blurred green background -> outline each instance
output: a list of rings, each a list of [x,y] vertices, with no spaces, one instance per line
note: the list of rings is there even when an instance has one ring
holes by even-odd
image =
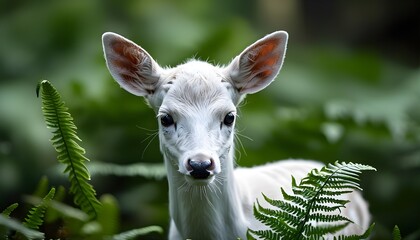
[[[206,1],[185,0],[179,1],[150,0],[140,1],[83,0],[63,1],[13,1],[1,0],[0,5],[0,210],[14,202],[22,202],[23,195],[32,193],[43,174],[48,176],[52,185],[69,185],[56,170],[56,155],[49,141],[51,135],[44,122],[40,101],[35,94],[36,84],[43,79],[49,79],[61,94],[74,118],[88,156],[92,161],[125,164],[143,162],[162,163],[157,138],[153,137],[158,128],[153,111],[146,106],[143,100],[124,91],[113,81],[105,65],[100,38],[103,32],[112,31],[125,36],[142,46],[163,66],[174,66],[190,58],[199,58],[215,64],[226,64],[247,46],[263,36],[276,30],[287,30],[290,36],[286,61],[276,81],[261,93],[248,96],[241,109],[238,130],[243,147],[237,143],[238,165],[248,166],[285,158],[300,158],[315,159],[328,163],[336,160],[369,164],[379,171],[365,173],[362,177],[362,186],[376,225],[374,239],[390,239],[393,226],[398,224],[404,237],[420,229],[420,3],[415,0],[397,1],[385,0],[363,1],[258,0]],[[138,177],[95,176],[92,182],[99,196],[109,192],[117,198],[121,213],[120,231],[151,225],[159,225],[167,229],[169,220],[166,179],[157,180]],[[151,235],[150,239],[166,239],[165,235]]]

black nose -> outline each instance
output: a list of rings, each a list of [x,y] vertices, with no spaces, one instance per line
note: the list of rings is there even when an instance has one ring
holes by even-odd
[[[188,164],[191,168],[192,170],[190,173],[191,176],[196,179],[206,179],[210,174],[210,173],[209,169],[212,168],[213,164],[213,163],[212,159],[199,160],[189,159],[188,160]]]

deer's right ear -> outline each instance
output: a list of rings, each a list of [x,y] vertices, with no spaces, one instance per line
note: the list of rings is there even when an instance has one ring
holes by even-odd
[[[156,89],[160,76],[161,68],[145,50],[131,41],[117,34],[108,32],[103,34],[102,38],[103,48],[106,60],[106,63],[109,70],[114,79],[119,83],[122,88],[135,95],[140,96],[145,96],[153,94]]]

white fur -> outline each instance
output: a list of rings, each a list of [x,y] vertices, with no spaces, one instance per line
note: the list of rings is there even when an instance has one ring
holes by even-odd
[[[236,108],[246,94],[260,91],[272,82],[280,70],[284,59],[288,34],[280,31],[268,35],[247,48],[226,67],[219,67],[200,61],[192,60],[173,68],[163,69],[155,62],[146,51],[132,42],[118,35],[106,32],[103,37],[104,50],[108,68],[112,75],[123,88],[136,95],[145,97],[160,119],[169,114],[176,124],[168,126],[159,125],[160,148],[164,158],[168,176],[171,222],[169,239],[235,239],[239,237],[245,240],[247,228],[264,229],[267,228],[254,218],[252,210],[257,197],[262,205],[268,207],[262,197],[261,192],[272,198],[281,199],[280,186],[290,193],[291,178],[292,174],[298,181],[314,168],[321,168],[321,164],[313,161],[293,160],[280,161],[252,168],[235,168],[234,157],[234,122],[231,126],[224,124],[224,118],[229,112],[237,116]],[[358,233],[367,228],[370,220],[366,203],[356,191],[349,196],[352,203],[343,212],[356,222],[345,229],[344,233]],[[194,179],[190,173],[189,160],[194,158],[211,160],[213,164],[206,179]]]

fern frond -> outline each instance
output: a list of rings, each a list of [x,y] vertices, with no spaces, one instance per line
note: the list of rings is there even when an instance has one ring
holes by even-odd
[[[293,177],[292,180],[292,194],[287,193],[282,189],[283,200],[274,200],[269,198],[263,194],[265,201],[271,205],[273,209],[264,208],[257,202],[254,207],[254,214],[255,218],[271,229],[255,231],[250,229],[248,233],[251,239],[254,236],[266,239],[322,239],[327,235],[337,233],[353,221],[337,213],[350,201],[338,197],[344,194],[349,193],[356,189],[362,190],[358,182],[361,171],[368,170],[375,170],[372,166],[350,163],[341,163],[337,162],[333,164],[329,164],[321,169],[313,169],[298,185]],[[371,231],[372,226],[362,235],[342,236],[338,236],[338,239],[360,239]]]
[[[319,222],[327,222],[325,223],[334,222],[338,222],[345,221],[343,222],[353,223],[353,221],[352,221],[346,217],[339,215],[327,215],[323,213],[321,213],[317,212],[319,213],[314,213],[309,216],[308,220]]]
[[[101,225],[102,229],[102,234],[107,236],[110,235],[114,235],[118,233],[118,230],[120,226],[120,220],[119,218],[120,214],[120,210],[118,204],[118,202],[116,198],[110,194],[105,194],[101,196],[100,201],[102,205],[102,208],[100,214],[98,215],[97,222]]]
[[[0,213],[0,217],[6,218],[6,220],[11,220],[10,218],[10,214],[18,207],[18,203],[14,203],[9,206],[4,210]],[[8,230],[6,227],[6,225],[2,224],[0,220],[0,239],[8,239]],[[3,225],[5,226],[2,226]]]
[[[375,225],[373,222],[366,231],[361,235],[353,235],[345,236],[341,235],[337,237],[334,237],[334,240],[353,240],[368,239],[372,232]]]
[[[249,236],[252,236],[247,238],[250,239],[255,239],[254,236],[256,236],[260,239],[264,239],[277,240],[283,239],[281,234],[280,233],[269,230],[260,230],[256,231],[249,229],[248,231],[251,235]]]
[[[395,225],[392,234],[393,232],[393,240],[401,240],[401,235],[399,227],[396,225]]]
[[[54,199],[49,202],[49,210],[51,210],[55,211],[55,215],[59,215],[59,217],[62,217],[68,219],[75,219],[81,222],[88,222],[89,218],[89,216],[83,211],[77,208],[68,205]],[[42,199],[38,197],[30,196],[25,196],[24,198],[26,202],[36,205],[40,204],[42,201]],[[55,195],[55,199],[57,196],[58,190]],[[48,213],[52,211],[47,212]],[[47,215],[46,218],[48,217]]]
[[[56,89],[47,80],[43,80],[37,87],[37,96],[41,91],[42,102],[43,106],[42,108],[46,123],[48,127],[53,129],[53,137],[51,138],[51,142],[58,154],[58,161],[66,165],[64,172],[67,173],[70,181],[70,187],[69,191],[73,194],[75,204],[77,205],[93,219],[97,217],[100,206],[100,202],[97,200],[95,191],[88,181],[90,180],[90,176],[85,164],[85,161],[90,161],[84,156],[85,150],[77,144],[82,140],[77,135],[76,129],[72,116],[68,113],[68,109],[65,105]]]
[[[28,215],[23,223],[24,226],[36,230],[43,224],[44,220],[43,220],[45,212],[47,209],[49,205],[49,203],[53,198],[55,194],[55,188],[52,188],[46,196],[45,196],[40,204],[34,207],[30,210]]]
[[[31,239],[44,239],[45,237],[44,233],[34,230],[24,226],[24,225],[14,219],[10,218],[7,217],[1,214],[0,215],[0,226],[4,226],[8,229],[11,229],[16,231],[25,236],[26,238]],[[0,237],[4,237],[1,234]]]
[[[348,226],[350,222],[343,222],[345,223],[333,224],[327,224],[314,226],[310,225],[306,228],[305,235],[310,239],[318,239],[328,234],[333,234],[343,229],[347,226]]]
[[[62,186],[58,186],[60,187],[56,188],[56,192],[54,198],[55,199],[51,201],[49,211],[47,211],[45,218],[45,222],[48,223],[52,223],[59,219],[61,217],[60,210],[62,209],[58,210],[55,206],[54,202],[63,202],[65,198],[66,194],[66,191],[64,187]],[[88,218],[87,213],[86,216],[86,221]],[[82,212],[81,210],[78,211]]]
[[[3,210],[1,214],[6,217],[9,217],[12,212],[18,207],[18,203],[13,203],[4,210]]]
[[[139,236],[143,236],[154,232],[159,233],[163,233],[163,229],[159,226],[150,226],[146,227],[137,229],[130,230],[113,236],[109,239],[116,240],[126,240],[133,239]]]
[[[42,198],[44,196],[48,193],[49,189],[49,181],[47,177],[46,176],[42,176],[38,183],[37,187],[36,187],[34,192],[31,194],[34,196]]]
[[[296,221],[292,221],[295,219],[291,213],[289,216],[283,216],[284,212],[276,210],[274,210],[262,207],[258,202],[254,205],[254,208],[255,218],[261,222],[272,229],[277,232],[288,232],[293,231],[293,226],[290,225]],[[287,222],[284,222],[283,219],[287,219]]]

